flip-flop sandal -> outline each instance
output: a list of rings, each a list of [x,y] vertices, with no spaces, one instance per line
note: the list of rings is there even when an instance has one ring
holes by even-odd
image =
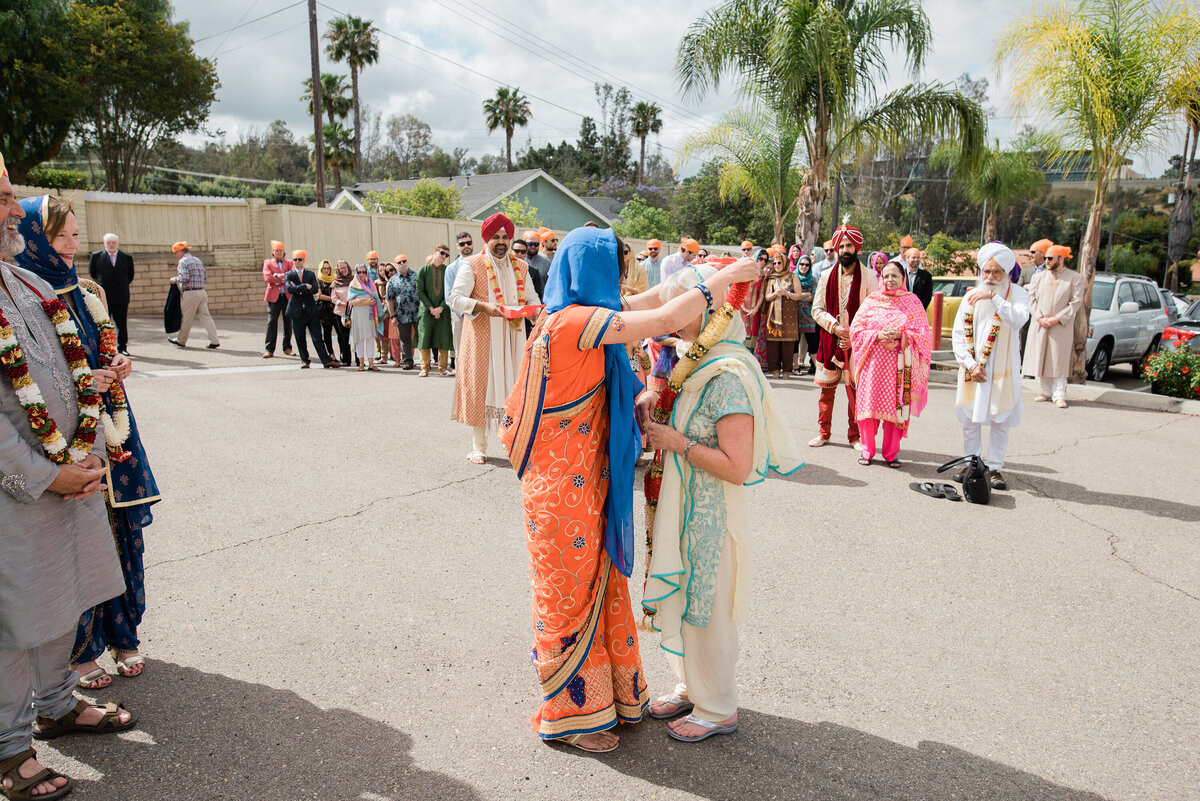
[[[99,667],[80,676],[78,680],[78,687],[83,689],[94,690],[102,689],[111,685],[112,679],[103,668]]]
[[[682,722],[701,726],[706,730],[703,734],[691,737],[679,734],[674,729],[668,728],[668,734],[674,739],[684,742],[698,742],[715,735],[733,734],[738,728],[737,722],[727,725],[723,725],[703,720],[689,714]]]
[[[123,677],[129,678],[138,676],[144,671],[145,663],[145,659],[139,654],[134,654],[118,661],[115,658],[117,671]]]
[[[71,712],[58,719],[36,717],[33,729],[33,739],[46,740],[74,733],[89,734],[104,734],[121,732],[135,727],[139,718],[132,712],[129,720],[123,723],[119,720],[119,712],[128,710],[121,704],[109,702],[102,707],[81,699]],[[83,712],[94,707],[104,709],[104,716],[95,724],[89,725],[77,724],[77,718]]]
[[[651,707],[648,711],[651,718],[661,720],[674,718],[691,712],[694,708],[694,703],[673,693],[655,700],[651,705]],[[656,713],[652,710],[653,703],[672,705],[675,708],[668,712],[662,712]]]
[[[935,485],[937,490],[939,490],[947,500],[954,501],[961,501],[961,497],[956,489],[953,485],[944,483],[939,483]]]
[[[583,734],[575,734],[546,740],[549,742],[559,742],[572,746],[589,753],[605,753],[610,752],[616,749],[619,745],[614,745],[607,748],[591,748],[580,744],[580,740],[587,735]]]
[[[36,759],[36,751],[31,748],[0,762],[0,777],[9,779],[13,785],[6,789],[0,789],[0,794],[13,801],[32,801],[36,799],[48,801],[66,796],[73,789],[74,783],[69,777],[45,767],[34,775],[27,778],[19,776],[18,768],[29,759]],[[67,779],[67,784],[49,793],[33,795],[31,790],[42,782],[49,782],[59,778]]]
[[[913,490],[931,497],[940,499],[946,497],[944,493],[938,488],[945,485],[940,485],[933,482],[913,482],[908,486]]]
[[[871,465],[871,459],[864,457],[859,457],[858,462],[860,465],[867,466]]]
[[[887,461],[886,466],[893,469],[897,469],[901,467],[902,463],[898,459],[894,459],[896,460]]]

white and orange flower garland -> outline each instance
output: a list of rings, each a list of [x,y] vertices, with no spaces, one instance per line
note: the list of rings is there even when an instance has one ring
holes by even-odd
[[[981,364],[987,364],[993,350],[1001,324],[997,313],[994,318],[984,345],[982,352],[976,360]],[[972,356],[975,356],[974,305],[969,305],[964,314],[964,334],[967,347]],[[965,380],[969,382],[975,380],[970,376],[970,371],[963,367]]]
[[[497,305],[502,306],[506,305],[490,255],[485,254],[486,262],[486,268],[490,287]],[[504,259],[508,261],[514,272],[517,288],[517,308],[526,306],[525,279],[518,274],[516,259],[507,253]],[[516,330],[521,330],[524,324],[524,318],[518,318],[507,321]]]
[[[114,381],[107,392],[113,404],[113,414],[103,410],[99,414],[104,426],[106,446],[110,459],[118,463],[127,460],[131,455],[128,451],[121,447],[131,434],[131,425],[128,403],[122,382]],[[88,312],[98,327],[100,338],[100,363],[104,368],[111,365],[117,353],[117,333],[116,328],[102,302],[93,294],[81,289]]]
[[[95,386],[95,378],[87,363],[77,327],[71,320],[66,306],[56,298],[42,301],[41,306],[54,325],[74,381],[79,407],[79,418],[74,438],[68,445],[51,417],[39,388],[30,376],[27,362],[9,322],[0,311],[0,365],[11,382],[32,429],[52,463],[63,465],[77,463],[89,456],[95,441],[100,405],[100,395]]]

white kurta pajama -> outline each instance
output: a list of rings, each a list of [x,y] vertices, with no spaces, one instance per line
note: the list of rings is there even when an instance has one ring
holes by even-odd
[[[983,455],[982,425],[991,427],[986,464],[990,470],[1000,470],[1004,466],[1009,430],[1019,424],[1024,413],[1021,389],[1020,332],[1029,317],[1029,296],[1025,289],[1006,280],[996,291],[995,299],[978,301],[974,306],[974,350],[968,347],[965,331],[965,316],[970,307],[965,302],[960,305],[955,317],[952,339],[954,353],[960,368],[956,400],[956,414],[964,429],[964,455]],[[965,373],[981,362],[992,323],[997,317],[1001,323],[994,347],[985,365],[986,379],[983,383],[965,381]]]
[[[485,366],[478,357],[466,358],[471,349],[465,344],[468,337],[475,338],[469,324],[464,325],[462,351],[457,362],[456,380],[477,386],[479,381],[486,381],[481,420],[476,409],[465,409],[455,418],[472,425],[472,454],[486,454],[489,439],[495,442],[498,422],[506,400],[516,383],[527,337],[523,320],[516,327],[504,317],[488,317],[489,335]],[[497,300],[483,270],[474,269],[476,263],[473,257],[465,261],[460,268],[448,300],[451,310],[463,315],[466,321],[474,321],[478,316],[476,306],[481,298],[495,304]],[[516,275],[507,256],[498,264],[488,251],[481,255],[492,264],[504,306],[517,306],[519,301]],[[524,285],[524,305],[537,305],[542,303],[531,280],[526,279]],[[481,373],[486,369],[486,379]]]

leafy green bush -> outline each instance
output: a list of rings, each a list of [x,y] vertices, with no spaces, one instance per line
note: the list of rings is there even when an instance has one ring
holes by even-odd
[[[397,188],[379,192],[371,192],[367,195],[365,207],[369,210],[376,210],[385,213],[448,219],[458,219],[461,215],[461,192],[453,186],[443,185],[432,179],[425,179],[418,182],[409,190]]]
[[[90,188],[88,174],[78,171],[36,167],[28,171],[26,178],[26,184],[34,187],[54,189],[75,189],[86,190]]]
[[[1161,267],[1153,254],[1145,252],[1135,252],[1130,246],[1122,245],[1113,248],[1110,260],[1106,267],[1109,272],[1127,273],[1157,278],[1161,273]]]
[[[975,273],[977,265],[972,251],[979,249],[975,244],[954,239],[940,232],[932,237],[925,249],[925,258],[922,265],[934,275],[941,275],[952,273],[971,275]]]
[[[665,240],[675,238],[670,222],[670,213],[667,209],[657,208],[649,205],[639,197],[634,197],[627,202],[616,221],[611,225],[618,236],[639,239],[657,238]]]
[[[1200,353],[1191,350],[1186,343],[1179,343],[1174,347],[1161,350],[1145,361],[1142,374],[1143,380],[1150,384],[1153,393],[1173,397],[1191,399],[1200,399]]]
[[[539,228],[542,224],[542,219],[537,208],[533,206],[527,198],[520,199],[510,196],[502,199],[498,205],[499,211],[513,221],[515,227],[526,228]]]

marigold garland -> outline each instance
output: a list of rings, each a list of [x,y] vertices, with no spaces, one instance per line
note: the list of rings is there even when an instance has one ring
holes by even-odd
[[[725,302],[713,315],[701,333],[672,370],[665,388],[661,392],[653,413],[654,422],[666,425],[670,419],[676,401],[684,383],[714,345],[722,340],[734,316],[739,311],[750,284],[740,282],[729,289]],[[646,503],[646,574],[644,579],[643,594],[648,581],[653,551],[653,539],[656,510],[661,490],[663,471],[663,451],[657,451],[645,474],[644,481],[644,491]],[[649,621],[656,612],[643,606],[644,615],[639,627],[645,630],[651,630]]]
[[[87,362],[78,331],[62,301],[54,298],[42,301],[41,307],[54,325],[74,381],[79,409],[79,418],[73,441],[68,444],[51,417],[39,388],[30,376],[27,362],[10,323],[0,311],[0,364],[14,389],[34,432],[50,460],[55,464],[64,465],[80,462],[90,455],[96,436],[96,428],[99,418],[100,395],[95,386],[95,378]]]
[[[127,397],[121,381],[114,380],[107,394],[112,402],[113,410],[111,416],[106,410],[101,409],[100,418],[104,426],[106,449],[111,460],[119,463],[128,460],[133,455],[121,446],[131,434],[131,424]],[[100,337],[99,354],[101,367],[110,367],[117,353],[117,333],[116,328],[102,302],[97,297],[86,290],[82,290],[87,310],[98,328]]]
[[[998,313],[994,313],[994,318],[984,345],[982,353],[977,360],[980,364],[987,364],[992,353],[997,338],[1001,323]],[[967,306],[964,316],[964,333],[966,344],[970,353],[975,357],[974,304]],[[966,381],[970,382],[974,380],[971,376],[969,371],[964,365],[962,369]]]
[[[517,287],[517,306],[522,307],[526,306],[525,277],[518,274],[517,260],[508,253],[504,258],[512,267]],[[490,255],[486,259],[486,269],[490,287],[497,305],[502,306],[506,305]],[[522,330],[524,325],[524,317],[507,321],[516,330]]]

